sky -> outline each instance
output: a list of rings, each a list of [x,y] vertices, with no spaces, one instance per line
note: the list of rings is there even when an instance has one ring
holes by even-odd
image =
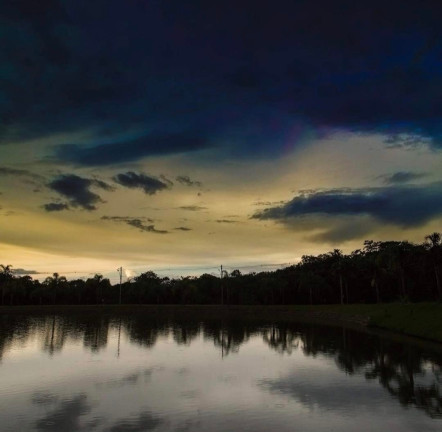
[[[118,267],[123,266],[127,278],[152,269],[160,275],[215,273],[222,263],[228,270],[272,269],[299,261],[303,254],[319,254],[338,248],[346,252],[362,247],[364,239],[423,241],[426,234],[442,230],[442,5],[437,1],[274,0],[270,2],[249,1],[113,0],[5,0],[0,17],[0,264],[11,264],[17,272],[39,277],[56,271],[71,278],[101,273],[116,281]]]

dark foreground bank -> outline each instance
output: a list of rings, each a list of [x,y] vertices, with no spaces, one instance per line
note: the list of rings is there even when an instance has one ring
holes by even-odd
[[[346,305],[286,306],[229,306],[205,305],[95,305],[17,306],[6,306],[0,307],[0,314],[31,313],[35,314],[44,313],[105,313],[109,312],[127,314],[140,312],[155,316],[166,316],[182,318],[215,319],[219,318],[230,319],[240,318],[250,320],[260,320],[309,321],[322,323],[363,327],[375,327],[442,343],[442,304],[437,303],[394,304]]]

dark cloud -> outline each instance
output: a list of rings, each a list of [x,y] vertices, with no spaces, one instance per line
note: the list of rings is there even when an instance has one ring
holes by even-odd
[[[56,25],[63,22],[67,24],[67,16],[61,1],[57,0],[46,0],[42,2],[40,7],[36,7],[32,0],[21,0],[19,1],[7,1],[2,11],[2,15],[17,23],[28,22],[33,32],[34,37],[38,37],[40,44],[40,52],[44,57],[45,60],[54,65],[62,65],[66,63],[68,55],[66,47],[58,36],[55,30]]]
[[[390,175],[381,176],[380,178],[382,178],[384,183],[388,185],[399,184],[407,183],[424,177],[427,175],[423,173],[416,173],[410,172],[400,171]]]
[[[146,222],[153,222],[153,220],[149,218],[139,217],[132,217],[126,216],[122,217],[116,216],[104,216],[100,218],[103,220],[108,220],[113,221],[119,223],[123,223],[138,229],[143,232],[150,232],[160,234],[166,234],[170,232],[164,230],[160,230],[156,229],[154,225],[152,224],[147,225]]]
[[[23,177],[28,179],[31,180],[41,182],[39,181],[43,181],[46,179],[44,177],[40,175],[27,170],[11,168],[10,167],[0,166],[0,176],[6,176]]]
[[[442,215],[442,183],[438,182],[419,186],[410,185],[360,189],[339,189],[320,191],[299,195],[283,205],[262,210],[255,213],[252,218],[262,220],[272,220],[290,223],[296,223],[296,219],[312,215],[335,216],[347,216],[368,215],[379,221],[393,224],[404,227],[418,226]]]
[[[129,171],[129,172],[117,174],[114,178],[114,181],[125,187],[142,189],[145,193],[149,195],[153,195],[162,190],[171,188],[170,181],[162,181],[154,177],[143,174],[142,173],[138,174],[134,172]]]
[[[225,156],[231,151],[243,151],[244,156],[278,154],[290,143],[302,142],[303,131],[321,135],[326,130],[374,131],[389,137],[387,145],[407,147],[424,144],[440,147],[442,134],[440,92],[442,86],[440,44],[442,29],[439,23],[441,4],[431,1],[426,8],[419,0],[373,0],[369,2],[315,0],[311,1],[237,2],[227,0],[214,6],[204,2],[126,2],[97,0],[84,5],[75,0],[39,2],[39,8],[31,0],[7,1],[2,11],[2,98],[0,102],[0,142],[4,144],[62,133],[94,131],[87,144],[67,140],[66,145],[55,149],[58,160],[90,166],[132,161],[148,156],[194,151],[220,145]],[[292,134],[294,123],[301,125],[299,134]],[[121,139],[121,131],[127,132],[127,139]],[[113,43],[107,43],[111,34]]]
[[[166,234],[169,232],[165,230],[160,230],[156,229],[154,225],[145,225],[138,219],[134,219],[132,220],[127,222],[127,224],[136,228],[143,232],[150,232],[160,234]]]
[[[178,134],[172,135],[148,136],[129,141],[103,144],[91,147],[82,146],[71,144],[59,146],[56,150],[56,156],[59,160],[85,166],[92,166],[116,164],[137,160],[144,157],[186,152],[200,150],[208,145],[205,139],[194,135]]]
[[[175,177],[176,181],[184,185],[191,187],[191,186],[202,187],[202,183],[199,181],[197,181],[191,180],[189,176],[180,175],[182,176],[180,176]]]
[[[46,203],[48,204],[44,204],[43,207],[47,212],[55,212],[69,209],[69,205],[65,203]]]
[[[238,221],[231,220],[225,219],[219,219],[214,222],[221,223],[225,223],[229,224],[234,223],[238,223]]]
[[[86,210],[96,210],[95,204],[103,201],[100,196],[90,190],[91,187],[102,189],[108,191],[114,190],[114,188],[101,180],[84,178],[78,176],[73,174],[62,175],[50,182],[47,186],[51,189],[57,192],[68,199],[71,207],[80,207]],[[54,210],[54,205],[48,204],[50,209]]]
[[[206,207],[194,205],[190,205],[192,206],[182,206],[177,208],[188,211],[200,211],[205,210],[208,208]]]
[[[154,415],[147,411],[140,414],[136,417],[132,417],[125,419],[119,420],[112,426],[104,431],[108,432],[143,432],[153,430],[164,424],[165,420],[158,416]]]
[[[15,268],[17,269],[13,269],[13,273],[16,275],[22,276],[23,275],[33,275],[42,274],[42,273],[35,270],[28,270],[20,268]]]
[[[175,184],[174,183],[164,175],[163,174],[158,177],[165,182],[165,183],[171,187]]]
[[[191,231],[192,229],[187,227],[182,226],[180,227],[173,228],[176,230],[183,231]]]
[[[91,409],[87,401],[87,396],[83,394],[79,395],[59,402],[53,411],[49,413],[44,417],[38,420],[35,424],[35,430],[43,432],[72,432],[81,430],[80,417],[88,413]]]

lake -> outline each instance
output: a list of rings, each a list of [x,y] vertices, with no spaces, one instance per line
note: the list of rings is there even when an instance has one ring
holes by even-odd
[[[139,312],[120,315],[90,311],[80,314],[13,314],[0,316],[0,431],[91,431],[122,432],[157,431],[338,431],[442,431],[442,351],[439,346],[339,327],[310,324],[234,318],[162,317]]]

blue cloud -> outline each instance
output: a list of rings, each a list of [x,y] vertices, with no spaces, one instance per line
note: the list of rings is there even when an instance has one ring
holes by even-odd
[[[433,8],[422,7],[421,1],[375,0],[367,2],[317,0],[311,2],[283,0],[268,2],[235,2],[227,0],[215,6],[200,2],[125,2],[123,6],[116,0],[97,0],[85,6],[74,0],[44,2],[37,9],[31,0],[6,2],[2,17],[0,112],[0,143],[6,144],[29,138],[48,136],[58,132],[98,131],[85,148],[82,142],[70,142],[54,151],[59,161],[90,166],[132,161],[149,156],[194,151],[220,144],[244,157],[278,155],[283,149],[295,123],[319,133],[325,127],[385,133],[388,137],[409,136],[413,139],[393,139],[392,145],[429,145],[439,148],[442,142],[442,105],[438,96],[442,87],[440,44],[442,29]],[[120,131],[136,129],[152,131],[151,135],[121,143],[103,141],[103,135],[115,137]]]
[[[284,222],[295,222],[297,218],[312,215],[335,216],[348,216],[367,215],[372,217],[376,220],[404,227],[410,227],[422,225],[435,218],[442,216],[442,182],[423,185],[394,186],[379,188],[355,189],[338,189],[313,192],[297,196],[290,201],[282,205],[268,208],[255,213],[252,218],[262,220],[272,220]]]
[[[103,201],[99,195],[91,191],[90,188],[93,187],[109,191],[115,190],[114,188],[101,180],[85,178],[72,174],[62,175],[50,182],[47,186],[52,190],[58,193],[69,200],[70,207],[80,207],[86,210],[96,210],[96,204]],[[63,210],[63,204],[51,203],[45,206],[47,211]]]
[[[59,160],[80,165],[91,166],[115,164],[132,161],[149,156],[164,155],[176,153],[196,151],[208,146],[207,141],[201,137],[189,134],[165,134],[167,135],[147,136],[130,141],[126,141],[106,144],[101,144],[93,147],[75,145],[75,144],[59,146],[56,151],[56,156]]]

